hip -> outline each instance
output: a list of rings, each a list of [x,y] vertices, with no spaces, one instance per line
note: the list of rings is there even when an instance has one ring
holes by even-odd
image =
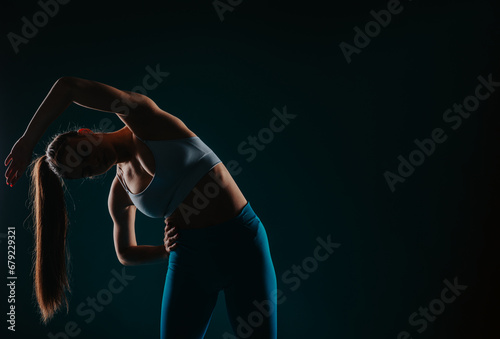
[[[220,287],[226,284],[237,276],[249,270],[259,272],[261,267],[273,267],[267,234],[262,222],[253,210],[248,201],[241,211],[234,217],[224,222],[209,227],[198,229],[180,229],[177,241],[177,247],[170,252],[168,268],[174,272],[184,272],[197,277],[210,285],[215,284]]]

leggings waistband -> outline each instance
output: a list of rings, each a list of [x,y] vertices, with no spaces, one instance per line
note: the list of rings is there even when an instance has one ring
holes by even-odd
[[[238,225],[243,226],[253,231],[256,231],[259,223],[261,222],[251,206],[248,200],[246,204],[239,213],[239,214],[230,219],[218,224],[202,228],[190,229],[180,229],[179,231],[183,236],[194,237],[209,237],[213,235],[217,235],[225,232],[233,228]]]

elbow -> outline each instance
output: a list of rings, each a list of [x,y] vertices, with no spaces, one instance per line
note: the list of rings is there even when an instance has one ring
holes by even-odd
[[[122,257],[120,256],[118,256],[118,259],[120,263],[124,266],[130,266],[130,263]]]
[[[137,261],[130,257],[130,255],[128,251],[127,252],[128,247],[127,249],[122,249],[122,250],[117,252],[117,257],[119,262],[124,266],[131,266],[138,265]]]
[[[70,76],[63,76],[56,80],[55,85],[57,85],[63,87],[70,87],[74,81],[76,79]]]
[[[73,89],[75,86],[76,82],[76,78],[68,76],[63,76],[58,79],[55,83],[53,87],[53,88],[58,90],[58,94],[63,95],[69,98],[70,100],[72,97]]]
[[[117,252],[117,257],[119,262],[124,266],[131,266],[130,259],[129,261],[125,253],[124,252],[126,251],[120,251],[122,252]]]

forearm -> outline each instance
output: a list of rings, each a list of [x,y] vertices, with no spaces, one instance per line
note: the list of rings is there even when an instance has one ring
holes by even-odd
[[[158,246],[144,245],[139,245],[137,246],[131,246],[126,249],[119,257],[121,263],[127,266],[147,264],[151,264],[166,260],[170,256],[163,245]]]
[[[46,130],[55,119],[64,111],[65,111],[72,101],[71,96],[71,89],[60,78],[53,86],[35,113],[23,135],[24,138],[34,147],[41,138]]]

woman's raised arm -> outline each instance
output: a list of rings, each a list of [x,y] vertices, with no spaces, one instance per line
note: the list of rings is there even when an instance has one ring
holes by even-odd
[[[29,140],[34,146],[40,139],[47,128],[71,103],[75,103],[79,105],[90,109],[117,114],[122,117],[131,117],[137,114],[143,114],[160,109],[148,96],[137,93],[121,90],[102,83],[85,79],[73,77],[62,77],[56,81],[52,88],[36,112],[29,124],[23,136]]]
[[[148,96],[128,91],[124,91],[102,83],[75,77],[61,77],[54,84],[42,103],[38,108],[21,138],[16,142],[3,164],[8,167],[5,174],[7,184],[13,186],[22,175],[30,163],[33,150],[36,145],[52,122],[72,103],[95,110],[118,114],[122,120],[141,121],[145,119],[134,119],[134,117],[142,117],[154,111],[162,111]]]

